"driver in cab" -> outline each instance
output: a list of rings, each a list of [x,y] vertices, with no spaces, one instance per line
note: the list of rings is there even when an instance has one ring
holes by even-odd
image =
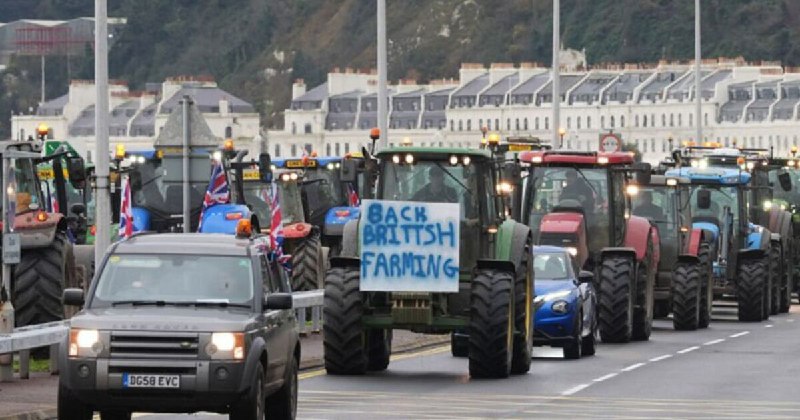
[[[595,203],[593,192],[591,187],[586,182],[584,179],[579,179],[578,172],[574,169],[568,169],[566,172],[566,185],[562,190],[560,199],[574,199],[579,201],[585,209],[593,210]]]
[[[640,204],[634,209],[634,215],[645,217],[655,222],[663,221],[666,219],[662,208],[653,203],[652,191],[644,191],[641,196]]]
[[[459,203],[458,195],[454,189],[446,185],[444,181],[444,170],[438,166],[432,166],[428,171],[428,177],[429,183],[414,194],[411,201],[424,202],[429,202],[433,203],[437,202],[454,203]]]

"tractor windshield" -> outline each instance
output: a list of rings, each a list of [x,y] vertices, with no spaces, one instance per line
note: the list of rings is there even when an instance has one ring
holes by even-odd
[[[324,219],[327,212],[333,207],[342,206],[346,205],[346,201],[343,194],[342,187],[339,177],[339,170],[332,165],[310,169],[306,169],[303,175],[301,186],[307,212],[308,222],[318,226],[324,224]]]
[[[693,220],[706,220],[720,225],[725,219],[727,214],[731,215],[734,226],[738,223],[740,215],[738,209],[740,208],[739,203],[738,191],[736,186],[725,186],[709,184],[693,185],[690,201],[692,208]],[[697,205],[697,193],[701,190],[708,190],[710,193],[710,207],[707,209],[700,209]]]
[[[280,181],[279,188],[279,195],[283,225],[286,225],[305,222],[300,186],[296,180],[290,180],[288,181]]]
[[[135,207],[143,207],[166,216],[183,214],[183,196],[182,192],[183,184],[181,159],[167,158],[160,160],[149,160],[132,167],[129,174],[131,178],[132,198]],[[199,159],[193,156],[190,160],[190,206],[193,212],[199,212],[209,182],[211,165],[208,158]]]
[[[600,240],[608,236],[610,222],[609,217],[609,202],[608,173],[606,169],[593,168],[536,167],[528,181],[533,183],[533,195],[529,211],[529,224],[535,237],[538,237],[542,218],[555,209],[574,209],[583,213],[585,217],[590,241],[594,239]]]
[[[41,186],[37,179],[32,162],[26,159],[16,159],[14,175],[16,183],[16,210],[17,214],[22,213],[36,209],[46,209],[47,207],[43,201],[41,190]],[[0,177],[0,183],[4,182],[1,175]]]
[[[681,225],[676,211],[677,207],[675,202],[678,197],[674,188],[665,186],[650,186],[641,189],[639,193],[632,199],[633,214],[639,216],[647,218],[658,227],[659,233],[663,236],[673,236],[677,235],[678,230]]]
[[[270,222],[271,218],[270,195],[270,185],[257,181],[245,181],[243,186],[244,194],[244,199],[246,203],[256,215],[262,227],[267,226]]]

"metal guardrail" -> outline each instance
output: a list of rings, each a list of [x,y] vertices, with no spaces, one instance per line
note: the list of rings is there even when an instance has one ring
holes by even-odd
[[[68,334],[70,321],[68,320],[54,322],[17,328],[10,334],[0,334],[0,355],[18,353],[20,365],[20,379],[29,379],[30,350],[36,348],[50,346],[50,371],[53,375],[58,373],[57,358],[59,345]],[[302,335],[306,335],[310,332],[316,333],[320,332],[322,319],[323,289],[293,293],[293,306],[296,311],[300,333]],[[307,326],[307,311],[310,307],[311,311],[311,327]]]

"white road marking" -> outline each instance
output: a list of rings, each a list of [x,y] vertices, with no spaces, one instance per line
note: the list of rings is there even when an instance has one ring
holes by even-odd
[[[702,345],[708,346],[720,343],[725,341],[725,339],[717,339],[705,343]]]
[[[567,396],[572,395],[585,389],[591,385],[592,384],[581,384],[579,385],[567,390],[561,393],[562,396]]]
[[[795,322],[795,320],[793,319],[787,319],[786,322]]]
[[[645,365],[645,363],[636,363],[620,370],[623,372],[628,372],[636,369]]]
[[[618,375],[618,373],[611,373],[598,378],[597,378],[592,381],[596,382],[601,382],[612,378]]]
[[[731,338],[737,338],[746,335],[750,333],[749,331],[744,331],[742,332],[728,336]]]
[[[667,354],[665,355],[664,355],[656,357],[650,359],[650,362],[656,362],[667,359],[673,357],[671,354]]]
[[[679,351],[676,353],[680,354],[684,354],[689,352],[694,351],[700,348],[699,346],[693,346]]]
[[[767,328],[772,328],[773,326],[773,324],[768,324],[763,327]]]

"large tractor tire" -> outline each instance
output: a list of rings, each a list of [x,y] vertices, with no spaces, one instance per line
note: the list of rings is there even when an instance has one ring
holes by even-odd
[[[72,246],[68,241],[65,234],[58,232],[51,246],[45,248],[29,249],[22,252],[21,261],[16,266],[14,272],[14,282],[12,302],[15,308],[15,322],[18,327],[55,321],[64,319],[64,306],[62,302],[62,296],[64,288],[75,283],[74,276],[74,256],[72,252]]]
[[[750,259],[740,262],[737,278],[737,289],[738,317],[739,321],[748,322],[758,322],[762,320],[764,308],[763,302],[766,298],[765,293],[765,284],[768,277],[768,261],[765,259]]]
[[[533,271],[529,269],[528,255],[530,255],[530,249],[526,249],[521,263],[517,270],[514,286],[514,325],[515,331],[513,339],[513,350],[511,374],[524,374],[530,370],[532,356],[534,321],[533,301],[534,289],[534,278]]]
[[[636,298],[633,315],[632,339],[642,341],[649,340],[652,330],[654,298],[654,282],[648,264],[651,260],[653,252],[653,243],[649,242],[646,254],[642,262],[637,264],[636,275],[636,289],[635,294]]]
[[[293,252],[292,259],[292,291],[303,291],[314,290],[322,288],[324,268],[324,263],[322,255],[322,247],[319,234],[318,232],[313,232],[307,237],[298,243]]]
[[[372,329],[367,331],[366,339],[368,348],[367,351],[367,371],[381,371],[386,370],[390,362],[392,338],[393,334],[391,329]]]
[[[773,243],[770,248],[770,298],[769,315],[775,315],[779,314],[781,295],[781,291],[784,280],[782,273],[781,248],[779,244]]]
[[[710,325],[713,307],[713,286],[714,288],[712,253],[711,245],[708,242],[704,241],[700,243],[698,251],[698,257],[700,261],[700,279],[701,289],[698,328],[706,328]]]
[[[514,321],[514,277],[513,273],[492,269],[478,269],[472,281],[471,292],[471,303],[469,333],[469,371],[471,376],[477,378],[507,378],[511,372],[513,351]]]
[[[600,269],[599,306],[600,335],[603,342],[612,342],[623,343],[631,340],[633,326],[633,297],[631,287],[635,276],[633,260],[629,257],[619,256],[610,256],[602,261]]]
[[[349,267],[345,268],[335,267],[328,271],[325,283],[323,312],[324,316],[323,331],[324,357],[325,367],[328,374],[339,375],[361,375],[367,371],[368,363],[368,351],[366,347],[366,331],[362,324],[363,308],[362,296],[359,290],[360,274],[357,267]]]
[[[678,263],[673,275],[671,292],[673,305],[672,309],[673,315],[673,325],[676,330],[694,330],[698,329],[701,298],[700,264]]]

